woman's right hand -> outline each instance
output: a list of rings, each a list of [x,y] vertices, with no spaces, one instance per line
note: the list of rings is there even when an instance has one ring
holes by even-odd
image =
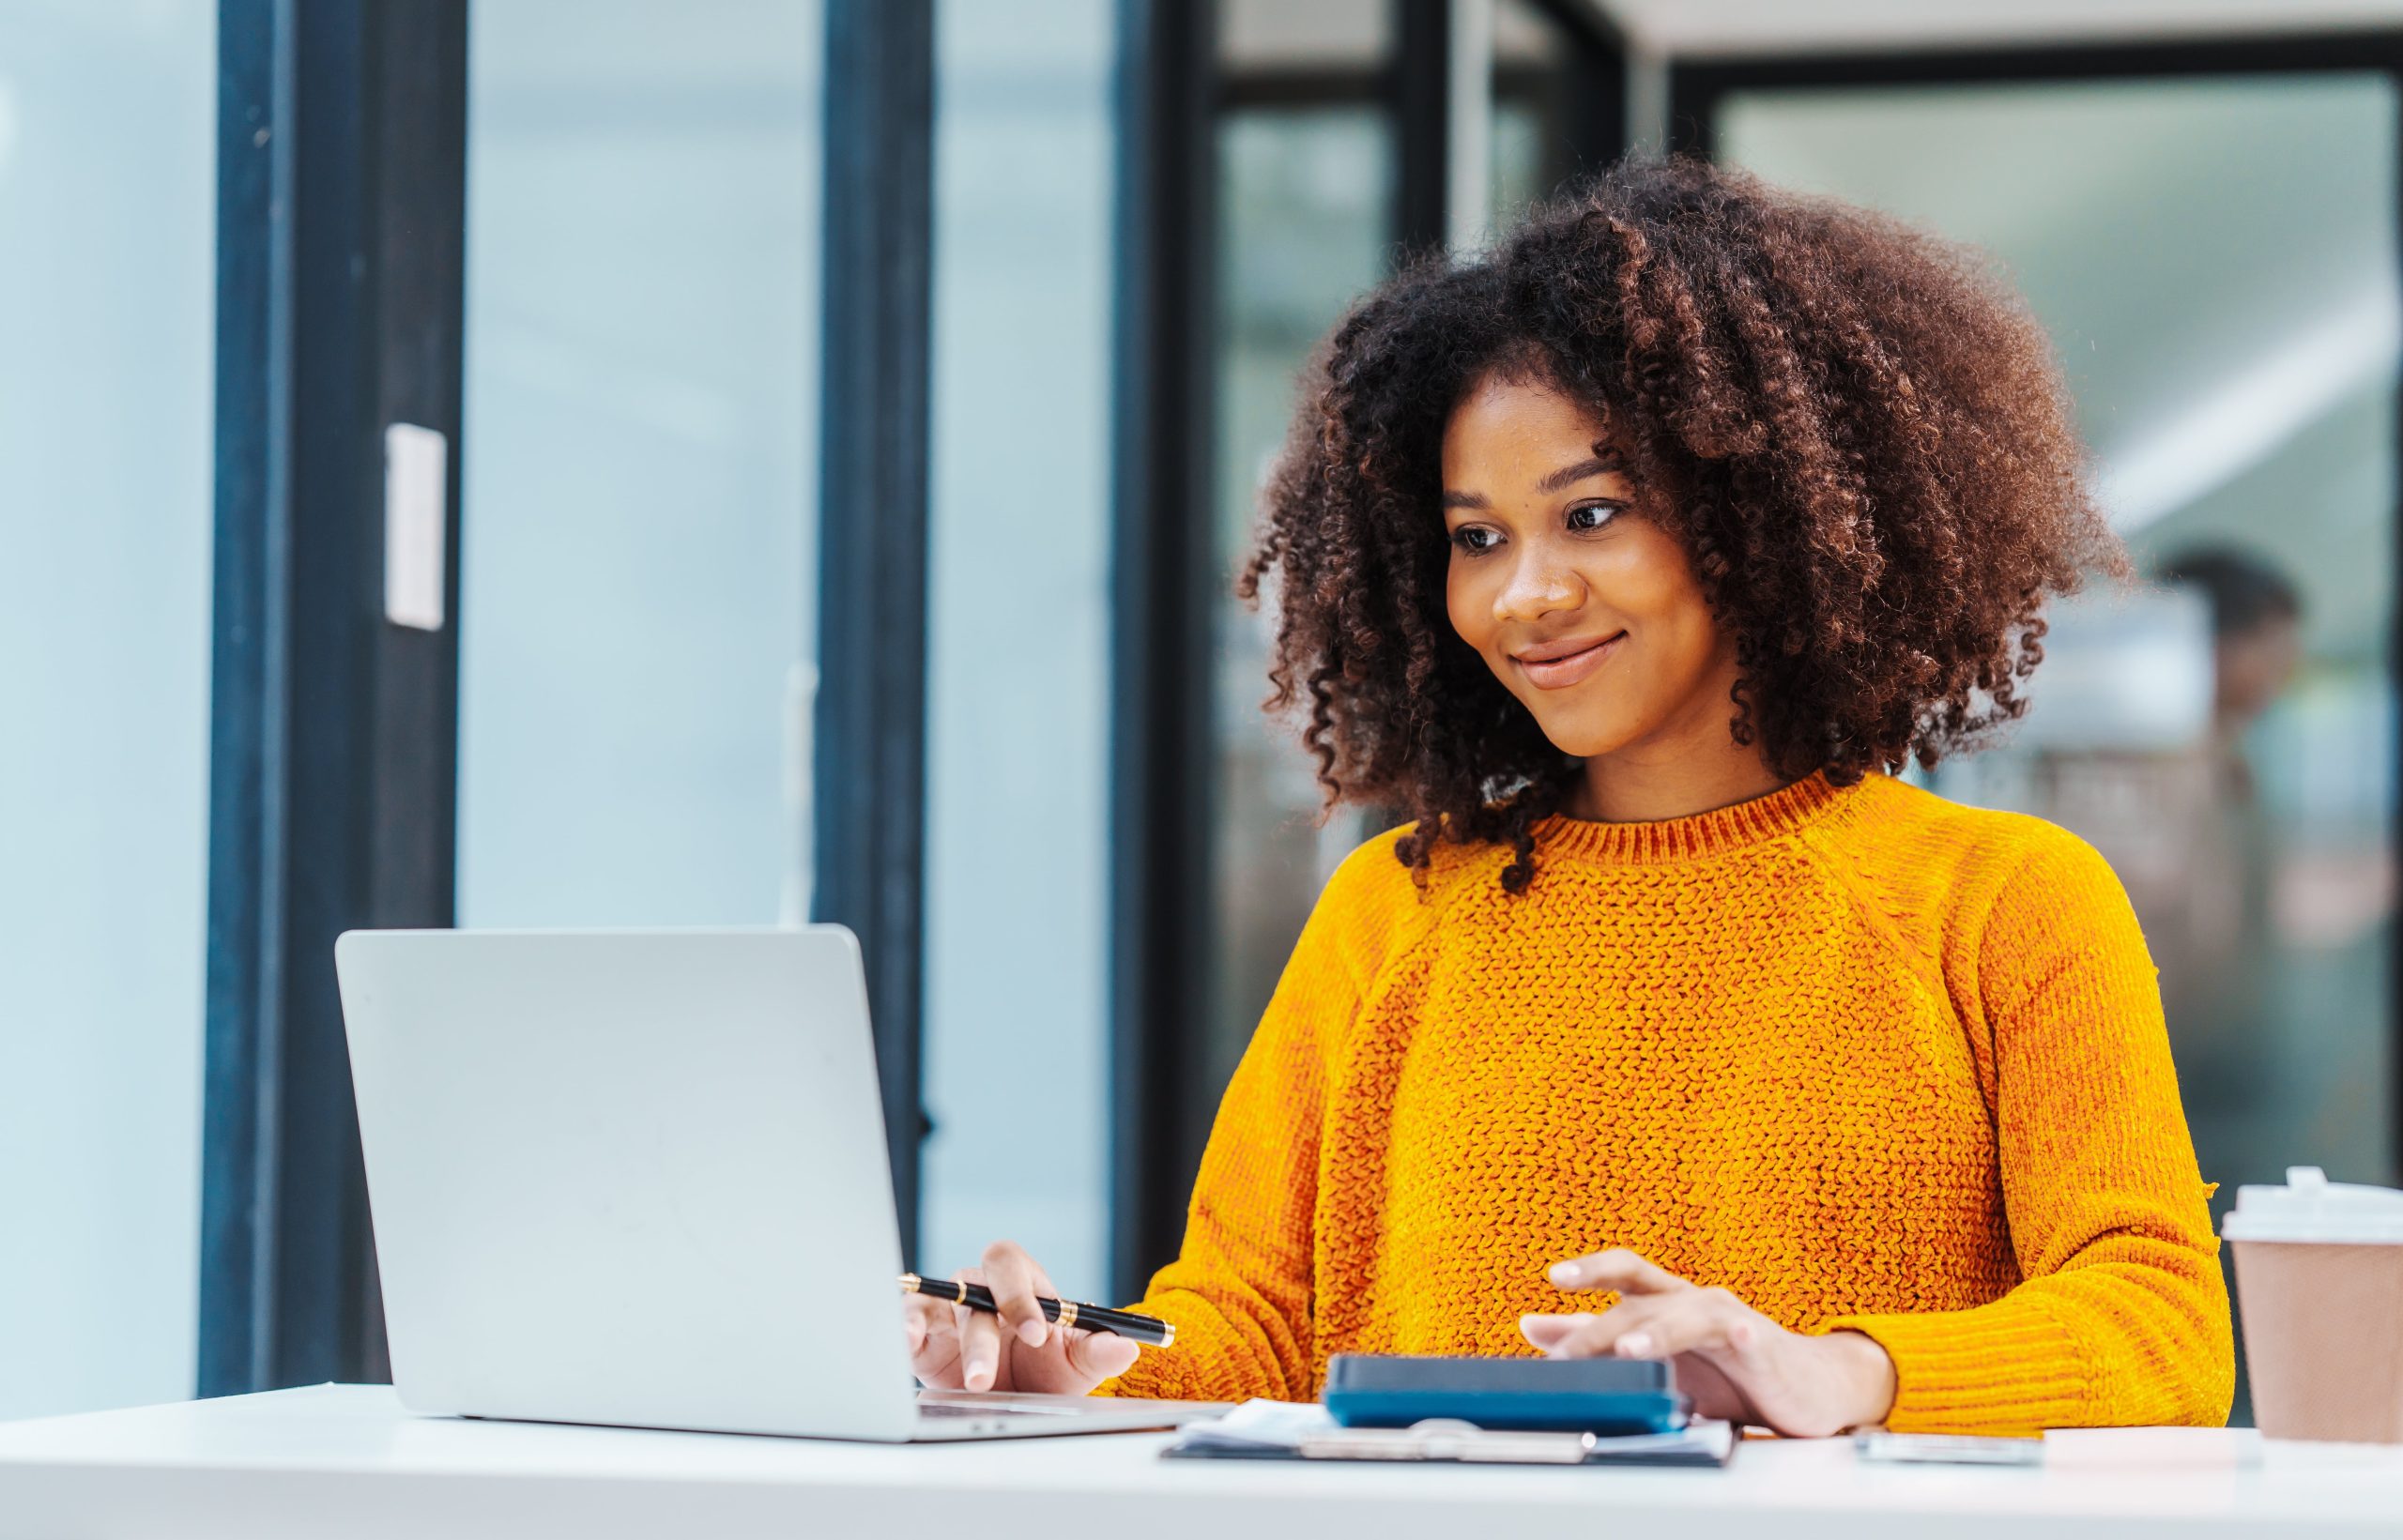
[[[1132,1366],[1140,1350],[1138,1343],[1112,1334],[1058,1328],[1045,1319],[1034,1298],[1059,1295],[1044,1270],[1015,1243],[998,1242],[985,1249],[981,1266],[960,1271],[954,1279],[986,1285],[1002,1308],[998,1317],[919,1293],[905,1298],[905,1328],[912,1369],[922,1383],[934,1388],[1082,1394]]]

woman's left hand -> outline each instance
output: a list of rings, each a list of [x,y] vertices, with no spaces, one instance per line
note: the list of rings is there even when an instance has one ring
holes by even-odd
[[[1691,1401],[1695,1414],[1765,1426],[1788,1437],[1822,1437],[1882,1421],[1892,1404],[1896,1382],[1891,1359],[1873,1339],[1853,1331],[1811,1337],[1786,1330],[1724,1288],[1696,1286],[1622,1248],[1555,1263],[1548,1272],[1552,1283],[1566,1290],[1616,1290],[1621,1300],[1602,1314],[1527,1315],[1520,1322],[1525,1338],[1551,1358],[1607,1357],[1673,1360],[1679,1389]]]

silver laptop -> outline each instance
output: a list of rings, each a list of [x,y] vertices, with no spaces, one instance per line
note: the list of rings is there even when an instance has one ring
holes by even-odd
[[[913,1391],[896,1282],[902,1264],[859,949],[844,927],[738,932],[348,932],[336,951],[396,1388],[405,1406],[421,1413],[882,1441],[952,1440],[1168,1427],[1220,1409],[1183,1403]]]

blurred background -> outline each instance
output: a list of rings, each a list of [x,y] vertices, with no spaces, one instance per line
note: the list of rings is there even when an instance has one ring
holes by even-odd
[[[1407,252],[1477,249],[1566,180],[1624,154],[1689,148],[1896,213],[1994,252],[2055,337],[2095,452],[2094,483],[2149,582],[2059,611],[2029,719],[2007,744],[1933,777],[1946,794],[2053,816],[2111,858],[2146,923],[2205,1176],[2233,1188],[2312,1162],[2341,1181],[2395,1181],[2399,1102],[2393,940],[2400,0],[0,0],[0,1419],[385,1372],[329,944],[347,926],[851,923],[865,938],[903,1221],[918,1265],[948,1271],[999,1234],[1027,1243],[1071,1296],[1125,1295],[1172,1249],[1207,1121],[1325,873],[1375,825],[1349,811],[1322,823],[1305,755],[1260,709],[1271,622],[1227,596],[1309,347]]]

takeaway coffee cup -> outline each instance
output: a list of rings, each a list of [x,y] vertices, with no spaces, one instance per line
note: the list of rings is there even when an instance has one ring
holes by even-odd
[[[2222,1228],[2233,1254],[2256,1420],[2265,1438],[2403,1444],[2403,1191],[2328,1182],[2319,1167],[2293,1167],[2284,1186],[2243,1186]]]

